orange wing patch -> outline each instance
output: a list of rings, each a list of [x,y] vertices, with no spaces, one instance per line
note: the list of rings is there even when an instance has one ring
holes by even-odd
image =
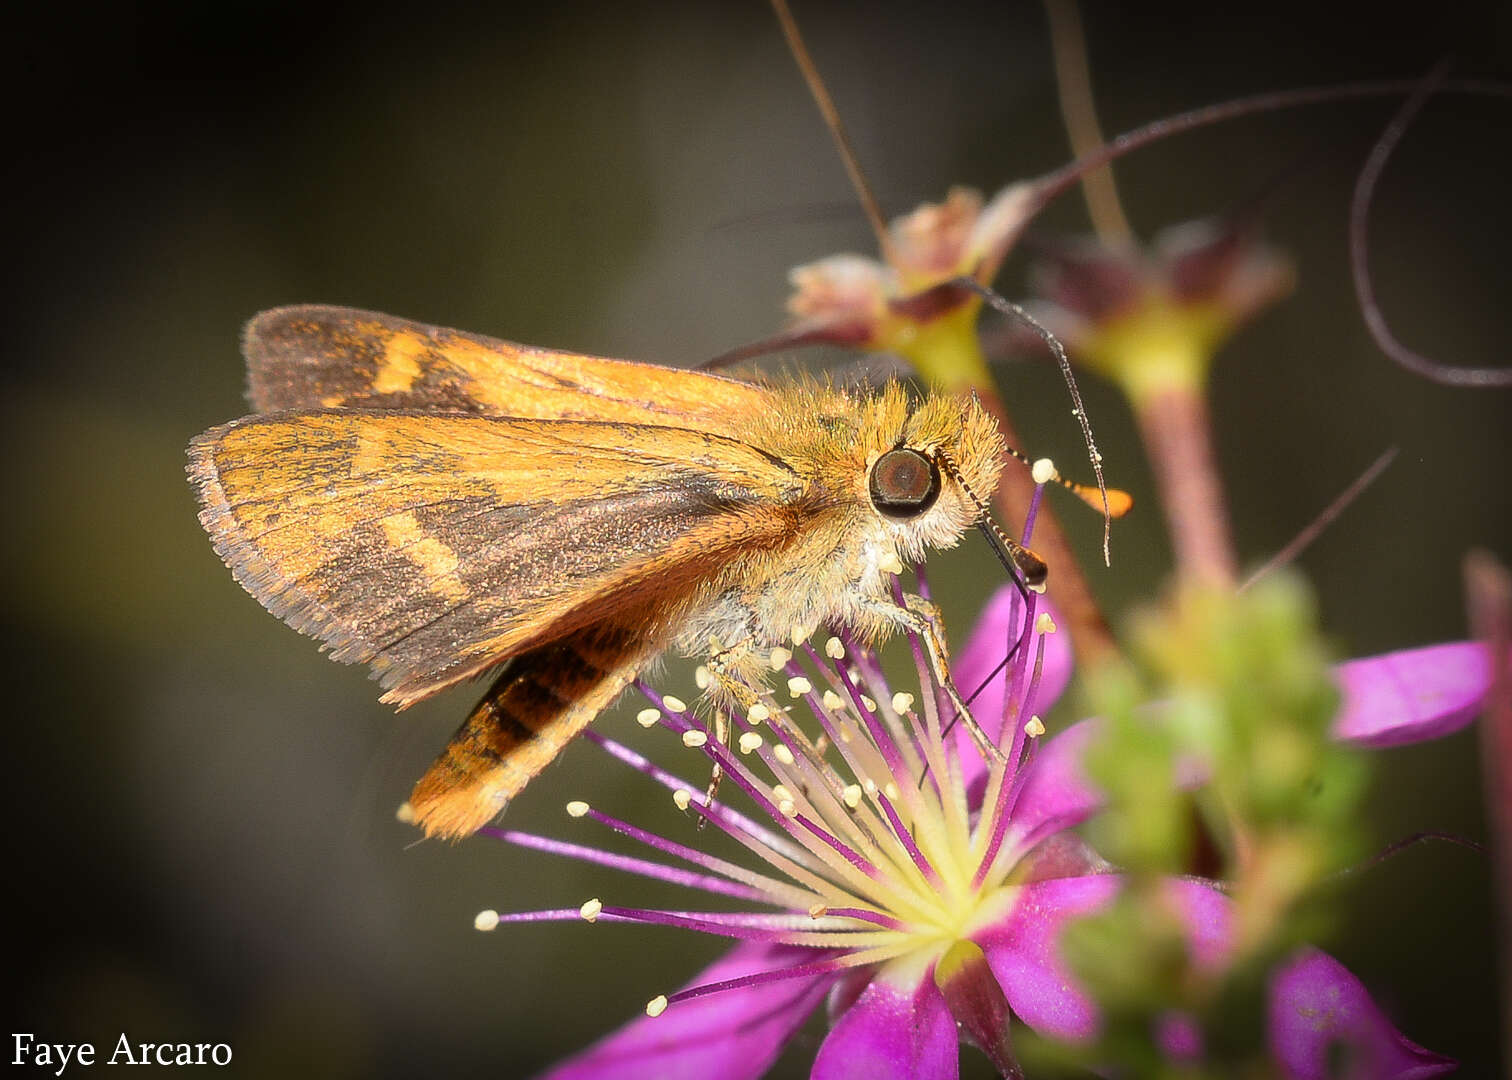
[[[247,325],[243,345],[249,368],[249,395],[255,412],[347,408],[473,413],[543,419],[598,421],[695,428],[739,438],[741,423],[770,410],[772,400],[768,389],[712,374],[534,348],[356,309],[313,305],[268,310]]]

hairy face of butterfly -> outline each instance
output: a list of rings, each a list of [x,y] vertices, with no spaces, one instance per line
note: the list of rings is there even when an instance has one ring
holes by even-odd
[[[701,647],[712,637],[724,644],[749,639],[766,646],[787,638],[793,627],[837,626],[851,629],[861,640],[876,640],[897,625],[884,609],[895,610],[892,594],[895,574],[922,561],[928,550],[952,547],[983,512],[980,500],[991,495],[998,473],[1001,442],[992,419],[974,402],[938,393],[912,398],[896,383],[871,392],[851,392],[802,383],[783,394],[779,408],[753,425],[743,437],[790,468],[802,486],[791,511],[795,528],[781,554],[744,560],[716,584],[715,601],[689,621],[680,643]]]
[[[783,461],[801,481],[803,492],[796,504],[794,542],[786,549],[803,583],[847,603],[841,594],[885,592],[890,586],[878,572],[895,558],[906,566],[919,564],[928,550],[952,547],[979,517],[996,484],[1002,443],[994,422],[975,401],[945,394],[910,395],[897,383],[865,391],[802,383],[783,392],[778,407],[756,420],[742,438]]]

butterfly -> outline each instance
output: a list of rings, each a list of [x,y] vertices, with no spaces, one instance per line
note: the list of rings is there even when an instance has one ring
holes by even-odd
[[[808,379],[760,384],[711,373],[535,348],[339,306],[297,306],[266,311],[249,322],[243,341],[253,414],[204,432],[189,445],[189,473],[211,541],[239,583],[268,610],[345,662],[367,664],[385,690],[381,700],[404,708],[468,680],[492,674],[492,684],[414,790],[410,803],[427,834],[460,837],[486,824],[655,658],[670,649],[707,656],[715,704],[728,710],[754,703],[772,646],[819,627],[844,628],[868,643],[902,627],[922,632],[943,665],[943,646],[931,606],[915,597],[895,601],[891,576],[985,522],[985,500],[996,486],[1003,446],[993,421],[973,399],[910,392],[898,383],[852,389]],[[1046,567],[1034,554],[997,533],[998,548],[1031,584],[1042,584]]]

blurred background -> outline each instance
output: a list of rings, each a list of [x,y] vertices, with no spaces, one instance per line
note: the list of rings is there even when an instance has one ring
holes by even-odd
[[[790,266],[873,243],[768,8],[752,3],[573,3],[481,13],[469,5],[151,4],[27,15],[5,64],[11,282],[0,427],[7,688],[7,1028],[53,1042],[229,1042],[237,1076],[527,1075],[592,1039],[694,973],[721,945],[678,932],[573,923],[474,932],[473,913],[605,902],[688,902],[630,879],[483,841],[419,844],[393,812],[474,699],[464,688],[395,717],[361,670],[335,666],[236,587],[202,535],[182,469],[187,439],[244,411],[239,329],[259,309],[306,300],[350,304],[537,344],[687,365],[776,330]],[[1284,543],[1389,444],[1402,448],[1396,464],[1302,560],[1341,656],[1464,636],[1459,559],[1473,544],[1512,557],[1512,394],[1441,389],[1394,368],[1369,342],[1346,275],[1345,214],[1355,172],[1394,104],[1380,101],[1274,114],[1176,138],[1118,164],[1125,207],[1140,232],[1227,208],[1282,173],[1268,235],[1297,261],[1299,289],[1224,350],[1213,380],[1219,448],[1242,558],[1255,564]],[[1043,12],[1036,4],[797,3],[796,12],[887,212],[899,214],[961,182],[990,191],[1065,160]],[[1255,91],[1368,77],[1413,77],[1447,54],[1464,74],[1509,75],[1512,29],[1506,4],[1446,3],[1390,17],[1380,5],[1279,2],[1242,13],[1207,4],[1091,5],[1085,12],[1098,104],[1108,134],[1182,109]],[[1386,173],[1372,219],[1373,267],[1382,304],[1403,339],[1444,361],[1487,365],[1507,362],[1510,102],[1447,96],[1431,102]],[[1486,859],[1458,848],[1421,846],[1357,877],[1341,935],[1326,944],[1364,979],[1406,1034],[1483,1076],[1498,1072],[1491,892]],[[1083,383],[1110,477],[1145,503],[1114,531],[1114,568],[1096,565],[1097,518],[1063,508],[1113,620],[1157,593],[1170,560],[1146,467],[1121,400],[1089,375]],[[1381,754],[1370,829],[1380,845],[1427,828],[1484,839],[1474,734]],[[577,745],[510,809],[511,825],[581,839],[560,808],[575,797],[681,836],[693,830],[650,785]],[[1049,365],[1019,361],[999,369],[1030,454],[1082,459],[1063,390]],[[961,633],[997,570],[971,543],[931,563],[947,616]],[[641,732],[628,702],[601,727],[684,768],[665,734]],[[824,1028],[811,1024],[778,1069],[803,1076]],[[1042,217],[1048,231],[1087,227],[1076,193]],[[1026,263],[1017,256],[998,283],[1021,297]],[[666,687],[691,697],[687,668],[671,666]]]

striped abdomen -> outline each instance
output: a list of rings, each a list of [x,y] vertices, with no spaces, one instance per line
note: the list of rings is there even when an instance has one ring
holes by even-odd
[[[649,656],[644,637],[617,627],[595,626],[513,657],[415,787],[410,800],[419,823],[429,836],[459,837],[472,833],[495,817],[626,685]]]

